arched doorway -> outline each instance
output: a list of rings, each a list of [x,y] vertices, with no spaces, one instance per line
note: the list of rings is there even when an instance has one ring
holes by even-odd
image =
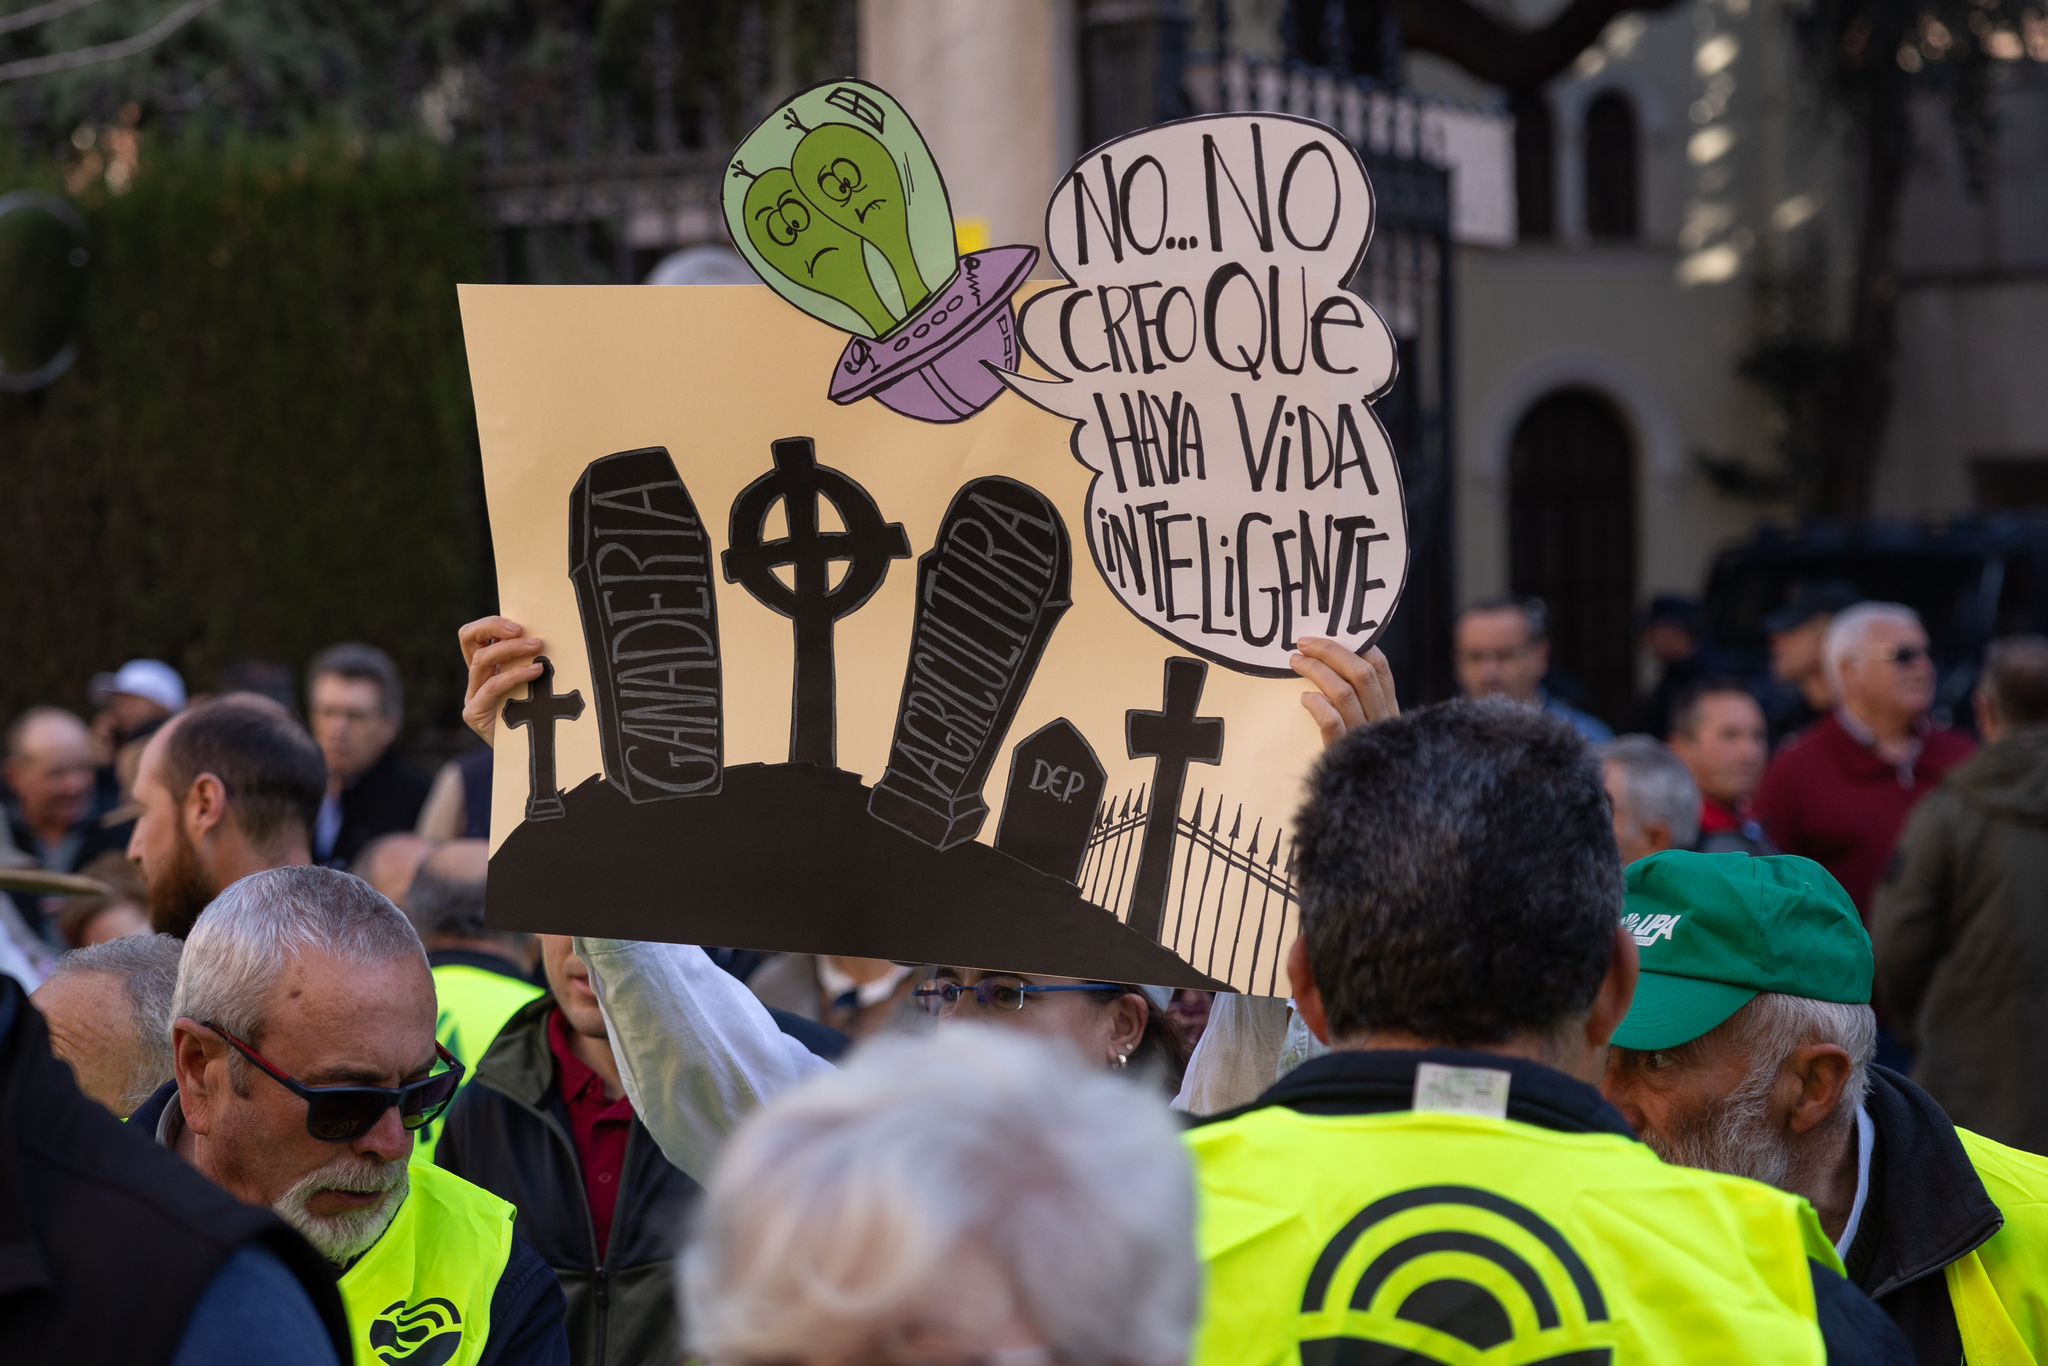
[[[1589,389],[1566,387],[1535,401],[1516,426],[1509,450],[1509,561],[1511,590],[1518,596],[1541,598],[1547,607],[1554,667],[1567,671],[1585,688],[1584,707],[1610,723],[1628,716],[1634,697],[1637,464],[1630,432],[1609,400]]]

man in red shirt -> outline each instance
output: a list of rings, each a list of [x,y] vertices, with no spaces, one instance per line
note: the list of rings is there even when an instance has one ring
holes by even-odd
[[[1975,750],[1966,736],[1931,728],[1926,718],[1934,696],[1935,674],[1926,633],[1914,611],[1898,604],[1866,603],[1839,614],[1830,625],[1823,661],[1840,701],[1836,711],[1787,743],[1769,765],[1757,796],[1754,815],[1781,851],[1815,859],[1844,886],[1867,921],[1876,887],[1911,808]]]

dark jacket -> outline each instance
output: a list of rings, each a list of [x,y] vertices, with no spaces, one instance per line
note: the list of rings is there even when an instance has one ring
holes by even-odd
[[[413,832],[432,781],[402,761],[394,744],[356,782],[344,789],[339,798],[342,819],[333,848],[321,860],[332,866],[347,867],[371,839],[389,833]]]
[[[0,1361],[88,1366],[171,1362],[208,1287],[244,1248],[261,1248],[277,1260],[311,1303],[342,1361],[351,1355],[341,1302],[328,1265],[274,1214],[243,1205],[81,1095],[66,1068],[50,1054],[43,1020],[16,983],[0,976]]]
[[[2048,843],[2048,726],[2019,732],[1987,748],[1957,770],[1913,812],[1875,904],[1872,922],[1878,989],[1892,1026],[1919,1053],[1913,1074],[1955,1123],[2002,1143],[2035,1152],[2048,1151],[2048,1090],[2035,1081],[2048,1066]]]
[[[477,1366],[569,1366],[562,1293],[550,1268],[521,1237],[514,1237],[506,1265],[491,1300],[488,1339]],[[159,1089],[130,1119],[128,1129],[144,1136],[155,1134],[167,1107],[178,1095],[175,1081]],[[320,1264],[333,1284],[345,1270],[321,1259]],[[349,1361],[351,1348],[345,1346],[340,1356]]]
[[[2003,1227],[2004,1217],[1991,1200],[1954,1131],[1954,1124],[1928,1094],[1889,1068],[1873,1067],[1866,1105],[1876,1136],[1864,1214],[1844,1261],[1850,1278],[1889,1314],[1912,1343],[1921,1362],[1948,1366],[1963,1360],[1960,1336],[1943,1270],[1986,1242]],[[2015,1073],[2015,1085],[2031,1084]]]
[[[437,1163],[519,1207],[518,1231],[556,1271],[567,1297],[571,1358],[579,1366],[679,1361],[680,1324],[675,1308],[673,1265],[686,1209],[698,1195],[698,1185],[666,1161],[655,1142],[636,1119],[630,1132],[607,1256],[600,1259],[585,1186],[547,1032],[556,1005],[545,996],[513,1015],[476,1067],[475,1076],[451,1111],[435,1154]]]
[[[1426,1062],[1506,1071],[1511,1075],[1506,1118],[1566,1133],[1612,1133],[1634,1138],[1626,1120],[1593,1088],[1540,1064],[1495,1054],[1438,1049],[1423,1052],[1339,1051],[1309,1060],[1289,1073],[1251,1105],[1206,1118],[1201,1123],[1222,1122],[1257,1107],[1280,1105],[1308,1114],[1369,1114],[1411,1110],[1417,1066]],[[1914,1359],[1906,1340],[1866,1296],[1830,1269],[1811,1264],[1818,1322],[1831,1366],[1910,1366]]]

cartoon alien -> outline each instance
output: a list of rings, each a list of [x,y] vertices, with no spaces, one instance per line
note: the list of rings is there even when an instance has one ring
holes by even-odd
[[[828,123],[806,129],[791,156],[791,170],[800,189],[825,216],[877,247],[895,275],[903,295],[906,313],[913,313],[925,303],[935,285],[923,279],[912,250],[904,182],[885,144],[864,130],[848,124]],[[792,127],[802,128],[792,111],[788,116]]]
[[[879,297],[867,271],[862,240],[804,196],[790,168],[776,167],[754,176],[745,196],[743,211],[748,238],[767,262],[791,281],[834,298],[852,307],[879,336],[898,322]],[[736,164],[737,173],[747,173]]]

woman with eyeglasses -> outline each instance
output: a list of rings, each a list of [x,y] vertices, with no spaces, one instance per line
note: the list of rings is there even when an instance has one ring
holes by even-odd
[[[708,1178],[733,1128],[766,1099],[833,1065],[782,1032],[746,986],[693,946],[578,936],[575,944],[601,1000],[625,1090],[671,1163],[701,1182]],[[1065,1040],[1108,1069],[1122,1070],[1176,1092],[1188,1060],[1186,1047],[1166,1008],[1170,992],[1132,985],[945,967],[918,989],[940,1026],[967,1018]],[[1327,745],[1359,726],[1398,713],[1391,670],[1379,650],[1356,656],[1331,639],[1303,638],[1292,662],[1296,673],[1313,686],[1300,699]],[[545,643],[508,618],[486,617],[461,627],[459,639],[467,671],[464,721],[488,743],[505,700],[538,678]],[[1218,1059],[1233,1072],[1273,1078],[1277,1055]]]

